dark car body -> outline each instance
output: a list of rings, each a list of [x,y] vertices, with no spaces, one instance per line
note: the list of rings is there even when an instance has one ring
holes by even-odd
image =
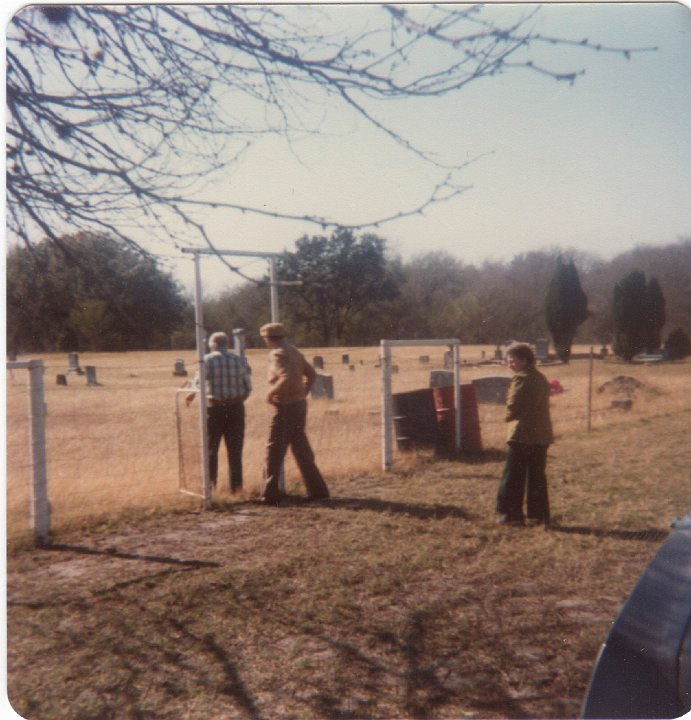
[[[672,524],[672,532],[646,569],[615,621],[600,651],[583,706],[582,718],[625,718],[630,719],[679,718],[691,711],[691,514]]]

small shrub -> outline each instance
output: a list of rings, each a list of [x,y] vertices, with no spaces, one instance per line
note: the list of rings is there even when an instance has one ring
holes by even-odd
[[[664,354],[666,359],[675,360],[683,359],[691,355],[691,342],[687,333],[681,328],[677,328],[671,332],[666,341],[664,347]]]

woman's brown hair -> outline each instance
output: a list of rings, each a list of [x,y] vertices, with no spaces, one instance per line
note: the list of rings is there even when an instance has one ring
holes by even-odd
[[[529,344],[516,342],[510,345],[507,350],[507,355],[511,355],[520,360],[525,361],[527,367],[533,367],[536,363],[536,358],[534,353]]]

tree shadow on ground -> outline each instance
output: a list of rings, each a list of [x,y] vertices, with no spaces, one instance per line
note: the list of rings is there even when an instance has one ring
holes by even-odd
[[[345,509],[355,511],[370,511],[391,514],[398,514],[421,519],[431,519],[438,520],[450,517],[465,520],[477,519],[476,517],[461,507],[442,504],[427,505],[372,498],[332,497],[327,500],[317,501],[311,501],[305,497],[288,495],[282,498],[280,507],[294,507],[317,506],[329,509]]]
[[[350,695],[358,698],[364,710],[368,700],[380,699],[391,691],[392,684],[399,685],[406,717],[422,720],[439,716],[445,708],[461,704],[498,713],[503,717],[529,718],[519,699],[510,697],[498,679],[498,674],[473,678],[463,677],[464,682],[459,684],[459,674],[446,664],[448,651],[442,650],[440,658],[435,652],[434,628],[437,617],[446,607],[436,606],[411,610],[400,629],[395,630],[387,627],[371,627],[369,643],[360,648],[353,638],[345,639],[332,637],[316,630],[313,634],[337,652],[344,670],[341,679],[341,698],[330,695],[316,697],[315,716],[344,720],[371,715],[366,712],[359,716],[352,707],[342,707],[342,700]],[[393,653],[396,660],[388,664],[383,658],[386,654],[372,652],[371,647],[386,648],[388,654]],[[471,684],[475,690],[469,698],[466,683]],[[366,678],[365,682],[358,682],[357,678]]]
[[[173,565],[196,568],[209,567],[220,567],[221,563],[208,561],[192,560],[187,560],[169,557],[146,555],[118,551],[112,548],[107,548],[103,549],[72,545],[62,544],[47,544],[41,547],[46,551],[69,552],[77,554],[94,555],[98,555],[115,558]]]
[[[467,465],[480,465],[492,463],[504,462],[506,458],[506,451],[501,449],[493,448],[489,448],[478,453],[469,453],[462,451],[444,451],[440,452],[435,455],[435,460],[441,462],[461,462]]]
[[[585,526],[570,526],[553,523],[548,526],[550,531],[560,532],[568,534],[591,535],[595,537],[603,537],[627,540],[635,540],[651,542],[658,542],[667,539],[669,534],[669,530],[657,528],[649,528],[641,530],[630,530],[616,529],[596,528]]]

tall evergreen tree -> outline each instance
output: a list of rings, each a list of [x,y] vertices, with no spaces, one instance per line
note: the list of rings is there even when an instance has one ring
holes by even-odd
[[[643,272],[635,269],[615,286],[613,304],[614,350],[623,360],[630,361],[638,354],[646,350],[657,350],[660,345],[660,334],[665,321],[665,302],[661,289],[655,277],[648,283]]]
[[[645,349],[648,352],[654,352],[658,351],[661,345],[662,330],[665,324],[666,318],[665,306],[666,304],[663,292],[658,281],[655,277],[651,277],[647,287],[646,296],[646,309],[645,318],[648,328],[648,335]]]
[[[688,335],[683,328],[676,328],[670,333],[665,342],[664,353],[667,360],[678,360],[683,359],[691,355],[691,341]]]
[[[588,304],[587,297],[582,289],[578,273],[573,261],[564,262],[560,255],[557,259],[556,269],[549,285],[545,301],[546,321],[548,329],[551,335],[557,356],[565,363],[569,362],[573,340],[578,328],[588,317]]]

